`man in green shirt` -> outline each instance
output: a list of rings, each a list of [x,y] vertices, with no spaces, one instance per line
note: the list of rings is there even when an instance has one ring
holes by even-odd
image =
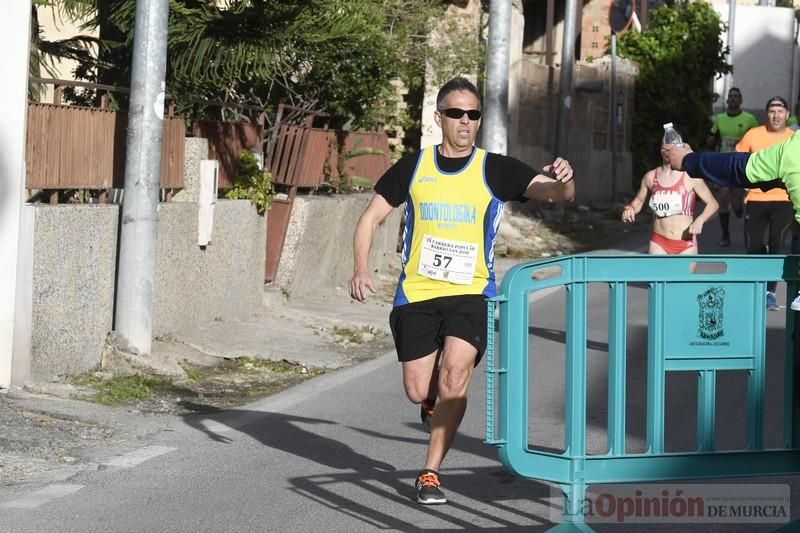
[[[726,112],[718,114],[714,117],[709,137],[706,142],[709,149],[715,149],[721,153],[733,152],[737,143],[748,130],[759,125],[754,115],[741,109],[742,97],[740,89],[733,86],[728,92],[726,103],[727,107]],[[726,187],[718,187],[719,218],[722,228],[722,238],[719,245],[723,247],[730,246],[729,219],[730,208],[732,207],[738,218],[742,215],[741,198],[734,194]]]

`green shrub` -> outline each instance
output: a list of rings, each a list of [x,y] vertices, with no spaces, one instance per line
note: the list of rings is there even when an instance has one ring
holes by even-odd
[[[237,173],[234,179],[233,188],[226,192],[225,197],[229,199],[249,199],[256,207],[259,214],[264,214],[269,207],[275,195],[275,191],[272,182],[272,176],[269,171],[259,169],[257,159],[251,151],[245,150],[240,157]]]
[[[711,125],[710,114],[715,95],[712,89],[712,81],[716,76],[732,71],[726,60],[726,50],[720,38],[724,25],[712,7],[703,2],[688,2],[684,0],[652,11],[649,25],[645,32],[628,31],[620,35],[618,44],[619,56],[638,62],[640,69],[636,82],[635,111],[633,117],[632,147],[634,171],[634,189],[638,188],[641,177],[646,171],[660,164],[661,159],[659,151],[664,123],[673,122],[685,141],[696,149],[702,148]]]

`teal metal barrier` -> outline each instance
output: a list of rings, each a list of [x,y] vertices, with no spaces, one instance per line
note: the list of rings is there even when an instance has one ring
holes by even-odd
[[[591,530],[585,525],[581,506],[589,484],[661,481],[800,473],[800,412],[793,376],[797,370],[791,333],[785,336],[783,448],[765,449],[762,441],[764,412],[766,339],[766,281],[786,280],[788,295],[797,294],[798,256],[754,255],[653,256],[627,255],[623,256],[572,256],[517,265],[505,274],[498,296],[489,302],[489,334],[486,361],[487,385],[486,442],[498,447],[502,465],[519,475],[558,484],[564,495],[564,524],[566,529]],[[535,351],[529,355],[529,325],[536,322],[529,317],[529,296],[535,291],[563,285],[566,295],[566,331],[564,450],[562,454],[530,448],[527,438],[529,431],[529,358],[537,358]],[[587,285],[594,283],[608,285],[608,395],[607,452],[599,455],[586,454],[587,351]],[[626,339],[628,284],[645,284],[648,289],[646,447],[644,453],[626,453]],[[697,450],[692,452],[664,452],[665,381],[668,373],[678,371],[697,372]],[[717,371],[738,370],[747,372],[746,447],[741,450],[715,451],[715,388]],[[794,332],[794,312],[786,312],[785,332]],[[496,308],[500,313],[497,344],[494,340]]]

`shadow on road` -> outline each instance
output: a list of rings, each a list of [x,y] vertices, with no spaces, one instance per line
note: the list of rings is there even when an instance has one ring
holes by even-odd
[[[225,434],[233,430],[247,435],[267,446],[319,464],[332,470],[323,474],[288,478],[290,490],[322,505],[364,522],[371,528],[405,532],[426,531],[469,531],[478,523],[480,531],[528,532],[551,527],[540,507],[550,507],[551,490],[548,485],[513,475],[499,465],[492,467],[442,469],[449,501],[445,507],[423,507],[416,503],[413,485],[418,470],[397,471],[392,465],[370,458],[338,440],[303,429],[301,425],[335,425],[335,421],[268,412],[239,410],[220,411],[210,414],[184,416],[186,424],[206,434],[211,440],[226,444],[234,441]],[[452,449],[484,457],[494,452],[479,439],[458,433]],[[346,426],[369,438],[424,445],[428,435],[418,425],[419,438],[384,434],[365,428]],[[425,526],[415,522],[413,512],[425,512]],[[442,524],[441,528],[431,528],[431,520]]]
[[[254,411],[238,410],[234,411],[220,411],[218,416],[189,415],[183,418],[186,424],[206,434],[213,440],[225,443],[232,441],[222,431],[209,428],[208,420],[246,434],[272,448],[296,455],[330,468],[360,472],[375,471],[394,472],[395,468],[389,464],[374,460],[357,452],[342,442],[302,429],[297,423],[316,425],[322,424],[331,425],[337,422],[320,419],[295,416],[277,413]]]
[[[361,520],[378,530],[411,532],[430,531],[530,532],[548,530],[553,524],[546,519],[547,512],[533,511],[532,507],[550,506],[550,488],[545,484],[513,476],[499,466],[442,471],[447,485],[448,502],[446,506],[421,506],[408,496],[409,490],[418,471],[405,471],[368,477],[355,473],[290,478],[292,490],[320,504]],[[375,497],[392,504],[388,506],[374,506]],[[367,491],[363,499],[349,496]],[[425,514],[423,523],[417,520],[421,512]]]

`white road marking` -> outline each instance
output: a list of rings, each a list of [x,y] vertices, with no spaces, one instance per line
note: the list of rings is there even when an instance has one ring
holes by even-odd
[[[66,484],[51,484],[37,491],[31,493],[25,497],[10,501],[1,505],[5,508],[33,509],[38,507],[55,499],[70,495],[84,487],[84,485]]]
[[[150,459],[176,450],[178,448],[154,445],[141,448],[120,456],[115,457],[103,463],[105,466],[124,468],[130,468],[142,463]]]

